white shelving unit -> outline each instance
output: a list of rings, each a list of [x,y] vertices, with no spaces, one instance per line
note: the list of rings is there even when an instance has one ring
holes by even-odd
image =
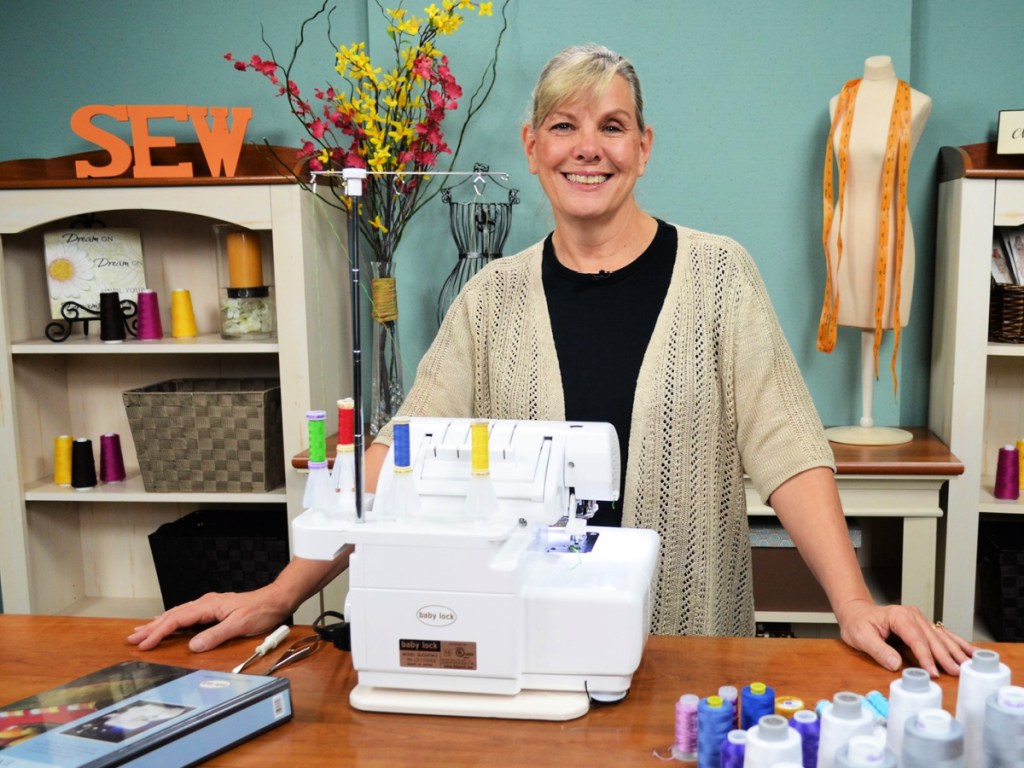
[[[1024,514],[1024,502],[999,501],[992,494],[999,446],[1015,443],[1024,433],[1024,346],[988,342],[991,252],[994,227],[1024,224],[1024,156],[998,156],[992,143],[942,148],[938,206],[936,270],[929,423],[932,429],[964,463],[965,473],[950,482],[944,542],[944,570],[941,576],[941,618],[947,626],[968,637],[974,636],[977,541],[980,513]]]
[[[246,146],[234,178],[173,180],[75,179],[73,161],[92,155],[0,164],[0,522],[0,579],[4,612],[148,617],[163,609],[147,536],[159,526],[201,507],[286,504],[289,521],[300,513],[305,478],[290,466],[290,457],[306,448],[306,410],[327,409],[350,388],[347,258],[344,216],[285,176],[264,147]],[[268,376],[280,377],[286,485],[265,493],[148,493],[144,489],[121,393],[171,377]],[[43,254],[43,231],[67,227],[71,219],[92,213],[107,226],[138,228],[142,236],[147,286],[159,294],[165,339],[106,345],[99,340],[99,323],[92,324],[87,338],[78,325],[67,342],[51,343],[42,334],[50,318]],[[215,225],[225,222],[270,232],[273,254],[271,281],[276,299],[278,338],[272,341],[226,341],[219,337]],[[128,479],[82,492],[53,485],[53,438],[63,433],[92,439],[95,447],[102,433],[119,432]],[[170,339],[170,292],[177,287],[190,289],[200,335],[188,340]],[[205,165],[196,145],[173,147],[175,162],[192,158],[198,177]],[[297,620],[310,622],[320,610],[310,603],[296,614]],[[294,150],[277,148],[278,156],[294,159]]]

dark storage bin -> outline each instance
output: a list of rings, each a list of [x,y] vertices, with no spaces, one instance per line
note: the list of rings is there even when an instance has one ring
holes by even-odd
[[[1001,642],[1018,642],[1024,640],[1024,523],[984,521],[979,526],[978,560],[979,612],[995,639]]]
[[[148,536],[165,609],[196,599],[207,592],[246,591],[270,584],[289,560],[287,511],[283,505],[268,508],[227,510],[207,509],[197,510],[175,521],[162,525]]]

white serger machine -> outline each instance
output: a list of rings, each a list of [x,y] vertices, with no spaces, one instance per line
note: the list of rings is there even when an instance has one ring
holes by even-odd
[[[395,473],[395,448],[389,451],[374,497],[359,520],[328,510],[308,509],[292,523],[295,554],[308,559],[333,559],[345,544],[356,545],[349,566],[349,590],[344,613],[351,626],[352,662],[360,680],[349,698],[353,706],[363,710],[561,720],[584,715],[592,701],[614,701],[626,696],[649,633],[652,592],[658,564],[659,538],[652,530],[586,526],[596,500],[617,500],[620,476],[618,442],[612,425],[586,422],[489,421],[489,478],[471,473],[471,419],[410,419],[408,471]],[[467,498],[483,482],[491,487],[498,509],[484,518],[467,516]]]

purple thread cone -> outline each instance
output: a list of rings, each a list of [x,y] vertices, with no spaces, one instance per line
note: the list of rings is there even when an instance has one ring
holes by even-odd
[[[1017,449],[1013,446],[1008,445],[1000,448],[998,460],[993,494],[995,498],[1005,500],[1015,500],[1019,498],[1020,491],[1019,486],[1019,455]]]
[[[138,295],[138,310],[137,337],[141,340],[153,340],[162,338],[163,334],[159,308],[158,295],[154,290],[143,290]]]
[[[122,482],[126,476],[119,435],[115,433],[101,434],[100,441],[100,480],[105,483]]]

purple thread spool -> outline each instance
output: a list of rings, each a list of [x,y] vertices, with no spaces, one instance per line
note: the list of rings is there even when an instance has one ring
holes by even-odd
[[[105,483],[121,482],[127,477],[124,465],[119,435],[115,433],[107,433],[100,436],[100,480]]]
[[[160,316],[158,296],[154,290],[143,290],[138,295],[138,307],[137,338],[141,340],[154,340],[163,338],[162,324]]]
[[[1019,484],[1019,454],[1015,446],[1008,445],[1000,448],[999,453],[993,494],[995,498],[1003,500],[1015,500],[1019,498],[1020,491]]]

